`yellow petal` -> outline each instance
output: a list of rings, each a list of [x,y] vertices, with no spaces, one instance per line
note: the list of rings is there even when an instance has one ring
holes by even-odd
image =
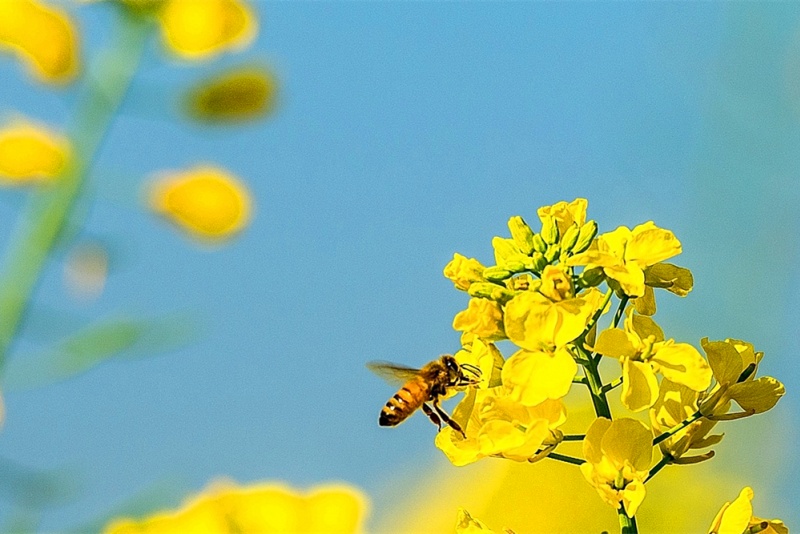
[[[27,184],[43,178],[52,178],[58,175],[66,165],[69,155],[69,144],[66,138],[42,126],[26,121],[21,121],[11,124],[0,130],[0,178],[5,178],[2,183],[13,184]]]
[[[248,6],[240,0],[168,0],[159,13],[164,40],[173,52],[187,59],[203,59],[220,53],[227,50],[237,50],[245,47],[253,40],[257,31],[257,24],[255,16]]]
[[[583,443],[583,455],[589,464],[599,464],[603,457],[602,442],[603,437],[610,427],[612,421],[603,417],[598,417],[592,423],[587,430]]]
[[[601,331],[597,338],[594,348],[595,351],[605,356],[617,358],[631,358],[637,355],[638,351],[635,345],[631,341],[627,333],[621,329],[616,328]]]
[[[488,528],[484,523],[474,518],[463,508],[459,508],[455,530],[456,534],[493,534],[493,531]]]
[[[658,371],[666,378],[672,381],[686,386],[696,391],[704,391],[709,387],[712,377],[711,369],[706,361],[692,345],[685,343],[667,343],[656,350],[651,360],[658,364]]]
[[[735,384],[730,387],[728,391],[729,396],[735,401],[745,410],[753,410],[757,413],[762,413],[772,408],[785,393],[785,387],[781,382],[771,377],[760,377],[758,379]]]
[[[693,277],[690,270],[667,263],[658,263],[651,266],[645,270],[645,283],[649,286],[663,288],[679,296],[684,297],[693,289]]]
[[[629,418],[621,418],[613,421],[602,438],[601,447],[604,454],[621,470],[627,460],[637,471],[647,471],[652,461],[652,433],[641,421]]]
[[[643,296],[645,291],[644,273],[640,267],[634,263],[613,265],[604,267],[603,270],[607,277],[617,282],[624,293],[631,298],[637,298]]]
[[[434,442],[436,447],[444,453],[454,466],[463,466],[474,462],[481,458],[480,447],[477,439],[473,437],[464,438],[450,427],[446,427],[436,434]]]
[[[711,342],[706,338],[701,339],[701,345],[707,355],[710,366],[713,372],[713,375],[720,384],[728,384],[735,383],[744,369],[742,358],[734,345],[725,341],[715,341]]]
[[[77,73],[79,65],[79,51],[78,36],[74,23],[65,11],[31,0],[1,0],[0,5],[0,48],[6,46],[17,52],[21,58],[27,62],[33,74],[42,82],[60,84],[72,81]]]
[[[467,258],[461,254],[455,253],[453,259],[444,267],[444,276],[452,281],[457,289],[467,291],[473,282],[477,282],[484,281],[482,274],[485,268],[479,261],[474,258]]]
[[[577,371],[577,364],[566,349],[562,348],[553,353],[538,351],[533,352],[522,350],[518,351],[507,360],[502,371],[502,377],[503,385],[508,388],[510,397],[526,406],[535,406],[547,399],[558,399],[564,397],[568,392]]]
[[[490,340],[498,340],[506,338],[503,325],[503,313],[499,304],[490,300],[478,298],[471,298],[467,309],[460,312],[456,315],[453,321],[453,328],[456,330],[471,333],[483,339]]]
[[[624,405],[633,412],[637,412],[648,408],[654,404],[658,397],[658,383],[655,375],[649,363],[633,361],[626,358],[623,362],[623,379],[621,399]]]
[[[626,512],[629,517],[634,516],[645,497],[646,493],[645,484],[637,479],[628,483],[622,493],[623,497],[622,502]]]
[[[242,230],[249,222],[252,202],[248,191],[242,182],[227,172],[218,168],[201,166],[182,172],[167,174],[158,179],[152,186],[150,193],[150,201],[152,209],[170,219],[181,227],[197,237],[213,239],[225,239]]]
[[[326,534],[347,534],[361,532],[368,507],[366,496],[352,487],[340,484],[317,486],[306,498],[304,514],[304,532]]]
[[[745,487],[737,498],[731,503],[725,505],[720,513],[719,521],[715,521],[711,531],[717,534],[742,534],[748,527],[748,523],[752,516],[752,508],[751,501],[753,497],[753,492],[751,488]]]
[[[643,269],[681,253],[681,244],[671,231],[659,228],[650,221],[633,229],[625,251],[625,263],[633,262]]]
[[[563,236],[566,231],[573,223],[580,227],[586,222],[586,213],[588,205],[588,201],[583,198],[578,198],[569,203],[562,201],[550,206],[545,206],[541,207],[536,211],[539,217],[542,221],[548,216],[552,216],[555,220],[559,230],[559,235]]]

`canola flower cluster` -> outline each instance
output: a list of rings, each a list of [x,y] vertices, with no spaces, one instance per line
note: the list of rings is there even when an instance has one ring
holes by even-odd
[[[509,220],[510,237],[493,238],[495,265],[483,266],[478,260],[455,254],[443,274],[470,297],[467,308],[456,315],[452,326],[462,333],[462,347],[455,355],[458,362],[481,368],[481,382],[468,390],[452,414],[465,433],[445,427],[434,441],[454,465],[462,466],[490,456],[521,462],[535,462],[548,458],[575,464],[603,501],[619,512],[621,532],[637,532],[635,516],[646,495],[646,482],[667,465],[692,464],[710,459],[723,434],[711,434],[719,422],[751,416],[771,409],[785,392],[779,380],[756,373],[763,356],[751,343],[735,339],[699,341],[704,355],[692,344],[669,338],[653,318],[656,312],[656,290],[662,289],[682,297],[692,291],[693,279],[690,270],[665,261],[681,253],[681,243],[672,232],[650,222],[601,234],[595,221],[587,220],[587,199],[578,199],[538,209],[541,228],[537,233],[518,215]],[[747,487],[736,501],[722,510],[709,532],[742,534],[755,525],[765,531],[789,532],[780,521],[754,518],[748,505],[753,492]],[[568,417],[563,398],[575,387],[585,388],[597,416],[583,435],[565,435],[561,429]],[[457,533],[491,531],[463,510],[459,518]],[[598,370],[603,357],[619,361],[619,377],[604,383]],[[583,458],[559,454],[558,447],[566,441],[583,441]],[[625,414],[613,418],[607,396],[617,387]],[[496,345],[501,340],[515,347],[507,358]]]

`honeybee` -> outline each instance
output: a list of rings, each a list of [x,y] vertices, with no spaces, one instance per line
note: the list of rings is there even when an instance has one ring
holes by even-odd
[[[466,387],[477,383],[480,377],[480,369],[470,364],[459,364],[452,355],[443,355],[440,359],[429,362],[420,369],[411,368],[406,366],[385,362],[368,362],[367,367],[376,374],[391,382],[400,382],[404,384],[382,409],[378,421],[380,426],[396,426],[405,420],[420,407],[427,417],[441,430],[443,422],[464,436],[462,428],[439,406],[439,399],[453,389]],[[466,376],[465,371],[475,376]]]

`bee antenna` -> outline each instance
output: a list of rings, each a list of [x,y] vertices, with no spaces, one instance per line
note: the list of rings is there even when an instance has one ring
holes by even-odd
[[[465,363],[460,366],[470,372],[479,376],[481,375],[481,371],[479,367],[476,366],[471,364]]]

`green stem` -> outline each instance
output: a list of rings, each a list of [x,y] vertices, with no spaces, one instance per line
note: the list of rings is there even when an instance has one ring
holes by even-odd
[[[621,376],[607,384],[602,387],[602,392],[606,393],[614,389],[619,386],[623,383],[623,377]]]
[[[87,73],[88,85],[79,103],[70,136],[75,152],[53,186],[44,187],[32,194],[28,204],[18,221],[5,256],[4,268],[0,273],[0,374],[15,337],[20,328],[51,251],[64,231],[92,164],[113,121],[115,114],[125,95],[138,65],[147,38],[149,25],[139,18],[123,14],[116,41],[95,72]]]
[[[578,458],[553,452],[550,452],[547,457],[555,460],[576,465],[581,465],[586,462],[585,460]]]
[[[583,434],[569,435],[569,434],[562,437],[562,441],[566,442],[567,441],[581,441],[585,439],[585,434]]]
[[[625,308],[630,298],[626,295],[621,298],[612,324],[612,329],[617,327],[622,316]]]
[[[609,405],[603,387],[602,380],[599,374],[598,363],[589,355],[576,342],[576,349],[584,356],[586,361],[582,362],[585,370],[585,375],[588,387],[590,391],[591,399],[597,416],[612,419]]]
[[[621,505],[618,510],[618,516],[621,534],[637,534],[638,532],[635,517],[629,517],[626,512],[623,506]]]
[[[674,460],[672,456],[668,454],[664,454],[659,462],[652,468],[651,468],[645,481],[646,482],[650,480],[654,476],[664,467]]]
[[[676,426],[665,432],[653,439],[653,445],[656,445],[665,440],[689,425],[704,416],[703,415],[700,410],[698,410],[688,418],[684,420]]]

